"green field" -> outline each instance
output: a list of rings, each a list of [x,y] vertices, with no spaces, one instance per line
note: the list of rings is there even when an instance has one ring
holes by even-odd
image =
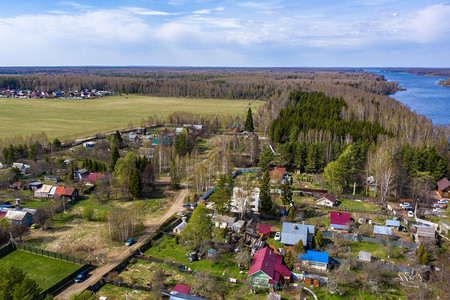
[[[80,265],[42,256],[18,250],[16,250],[0,259],[0,267],[13,265],[21,269],[27,273],[30,278],[34,279],[43,290],[47,289],[81,267]]]
[[[141,120],[155,115],[159,116],[168,115],[174,112],[185,112],[199,114],[241,115],[245,116],[249,103],[254,113],[265,103],[261,101],[201,99],[169,98],[131,95],[127,96],[108,97],[90,100],[11,99],[5,98],[0,98],[0,110],[2,114],[0,121],[0,139],[20,135],[25,136],[45,131],[49,138],[71,139],[128,127],[131,122],[134,126],[138,126]]]

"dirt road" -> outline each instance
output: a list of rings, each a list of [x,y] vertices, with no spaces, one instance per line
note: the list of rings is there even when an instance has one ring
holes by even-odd
[[[54,298],[58,300],[63,299],[69,299],[70,294],[82,292],[95,283],[104,275],[113,269],[127,257],[140,247],[146,241],[147,241],[157,228],[174,214],[178,212],[182,207],[184,198],[187,196],[187,189],[183,188],[175,198],[174,202],[168,211],[162,216],[154,220],[154,222],[150,221],[153,225],[148,226],[144,233],[135,244],[130,247],[123,246],[123,251],[120,255],[113,259],[108,261],[105,265],[99,267],[92,271],[89,278],[82,283],[74,283]]]

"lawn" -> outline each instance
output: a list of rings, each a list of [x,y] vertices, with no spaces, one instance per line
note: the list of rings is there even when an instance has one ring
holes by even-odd
[[[14,265],[26,272],[30,278],[34,279],[42,289],[46,289],[58,282],[81,267],[80,265],[75,264],[59,260],[30,253],[24,251],[16,250],[0,259],[0,265],[1,267]]]
[[[174,112],[183,112],[208,115],[216,114],[227,115],[244,115],[247,111],[249,103],[254,113],[265,103],[261,101],[238,100],[196,99],[152,97],[131,95],[126,97],[120,96],[108,97],[90,100],[61,100],[39,99],[14,99],[0,98],[0,110],[2,114],[0,126],[3,129],[0,133],[0,139],[20,135],[25,136],[45,132],[49,138],[71,139],[128,127],[130,123],[137,127],[142,119],[146,120],[149,116],[166,116]]]
[[[97,298],[102,296],[107,297],[107,299],[115,300],[124,299],[126,298],[126,293],[127,291],[131,299],[135,300],[154,299],[154,298],[150,292],[129,289],[124,287],[119,287],[109,284],[105,284],[105,285],[101,287],[99,291],[96,292]]]
[[[379,207],[369,202],[360,201],[345,199],[339,199],[340,204],[339,204],[338,208],[340,207],[345,208],[358,210],[375,211],[379,210]]]
[[[153,257],[169,261],[173,261],[185,265],[195,271],[203,272],[208,271],[214,276],[223,276],[237,278],[241,278],[244,276],[239,273],[239,269],[236,262],[235,262],[233,253],[223,254],[221,258],[215,262],[208,259],[204,259],[190,263],[189,264],[187,258],[189,251],[184,245],[175,243],[175,239],[170,237],[163,237],[156,245],[145,252],[144,255]],[[226,272],[226,275],[222,274]]]
[[[397,257],[395,258],[387,258],[387,252],[386,254],[387,247],[383,245],[379,244],[360,242],[354,242],[349,244],[351,256],[353,260],[359,255],[359,251],[363,251],[370,252],[373,257],[377,257],[380,259],[392,261],[396,263],[402,262],[406,262],[406,256],[401,253],[401,248],[397,247],[393,249],[394,254],[392,255]]]

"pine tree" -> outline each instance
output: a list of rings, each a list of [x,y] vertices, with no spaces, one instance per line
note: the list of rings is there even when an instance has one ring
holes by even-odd
[[[177,170],[176,165],[175,159],[173,159],[171,163],[170,174],[171,187],[174,189],[175,189],[179,188],[180,180]]]
[[[286,266],[290,269],[292,269],[294,265],[294,256],[292,252],[293,251],[287,251],[286,255],[284,261],[285,259],[285,262]]]
[[[120,156],[117,145],[113,142],[112,142],[110,147],[111,149],[111,157],[110,168],[111,172],[113,172],[117,161],[120,157]]]
[[[254,127],[252,113],[251,109],[249,106],[245,124],[245,130],[251,132],[255,131],[254,130]]]
[[[66,176],[66,181],[70,182],[74,180],[74,168],[72,164],[71,166],[69,172]]]
[[[139,170],[136,168],[132,168],[128,176],[128,184],[129,182],[128,190],[130,194],[137,198],[141,196],[142,192],[143,185],[142,184],[142,179]]]
[[[292,202],[292,195],[293,197],[292,191],[292,187],[290,184],[289,180],[285,179],[284,182],[282,189],[282,203],[285,205],[290,205]]]
[[[320,230],[318,229],[317,228],[315,234],[314,239],[314,243],[316,248],[320,248],[322,247],[324,243],[323,236]]]
[[[293,206],[289,209],[288,216],[289,221],[293,222],[295,217],[296,211],[295,206]]]
[[[113,139],[113,143],[119,148],[122,148],[123,146],[123,140],[119,131],[120,130],[116,130],[116,132]]]
[[[268,170],[266,170],[261,181],[260,188],[260,210],[262,214],[269,214],[272,212],[272,208],[273,206],[270,194],[270,189],[269,185],[270,179]]]
[[[304,253],[305,252],[305,248],[304,246],[303,241],[301,238],[298,242],[297,247],[297,253],[300,254]]]

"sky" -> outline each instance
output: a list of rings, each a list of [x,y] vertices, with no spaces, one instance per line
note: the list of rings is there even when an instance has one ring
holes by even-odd
[[[450,67],[450,1],[418,0],[303,0],[269,1],[199,0],[195,1],[179,0],[110,0],[84,1],[0,0],[0,66],[201,66],[224,67]]]

